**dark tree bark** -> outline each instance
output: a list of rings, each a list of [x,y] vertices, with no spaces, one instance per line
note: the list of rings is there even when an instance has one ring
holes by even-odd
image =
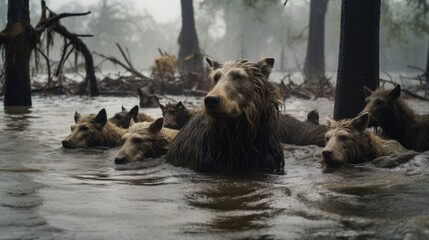
[[[307,46],[307,51],[303,73],[305,77],[305,84],[318,84],[320,79],[325,76],[324,48],[325,28],[325,17],[329,0],[311,0],[310,7],[310,15],[309,32]]]
[[[180,46],[179,55],[179,64],[183,72],[201,71],[203,69],[202,60],[202,56],[200,52],[199,46],[198,39],[195,26],[193,4],[193,0],[181,0],[182,18],[182,28],[179,37],[178,42]]]
[[[334,117],[336,120],[355,117],[364,107],[365,103],[364,101],[365,97],[363,87],[366,86],[374,91],[379,85],[379,38],[380,16],[380,0],[342,0],[341,19],[341,30],[340,41],[339,62],[336,87],[336,91],[334,111]]]
[[[426,87],[428,90],[429,86],[429,43],[428,45],[427,55],[426,66],[425,73]]]
[[[91,96],[98,96],[98,90],[93,67],[92,56],[86,47],[80,40],[78,35],[70,33],[62,25],[57,22],[61,19],[65,17],[86,15],[90,13],[65,13],[46,18],[46,6],[45,1],[41,1],[42,7],[43,17],[34,29],[30,23],[29,0],[8,0],[8,22],[5,30],[0,33],[0,45],[4,45],[5,51],[5,72],[4,93],[4,106],[32,106],[31,94],[30,63],[31,52],[35,49],[40,37],[41,33],[49,27],[54,25],[55,30],[71,41],[75,49],[82,52],[85,58],[87,67],[87,74],[91,84]]]
[[[31,93],[31,86],[29,69],[31,52],[35,48],[36,44],[34,40],[34,35],[31,31],[29,7],[29,0],[8,0],[8,10],[6,32],[13,34],[8,34],[8,38],[5,44],[5,71],[4,94],[4,106],[32,106]]]

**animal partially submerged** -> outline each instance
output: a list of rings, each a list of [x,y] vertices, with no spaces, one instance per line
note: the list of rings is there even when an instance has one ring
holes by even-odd
[[[387,90],[380,88],[374,91],[364,87],[364,90],[367,96],[366,101],[366,106],[362,112],[368,112],[370,116],[370,126],[379,126],[382,130],[382,135],[387,138],[396,140],[404,146],[405,148],[421,152],[429,149],[429,115],[422,116],[415,113],[403,99],[401,96],[401,88],[398,84],[393,90]]]
[[[115,164],[122,164],[137,161],[141,161],[147,158],[153,158],[162,156],[166,153],[170,144],[179,131],[173,129],[163,128],[163,118],[160,118],[153,122],[141,122],[133,124],[129,129],[129,132],[122,137],[124,143],[122,147],[119,151],[115,159]]]
[[[202,172],[237,173],[261,172],[282,174],[284,170],[284,157],[278,134],[278,125],[279,107],[281,103],[281,99],[268,79],[274,63],[274,59],[268,58],[255,63],[244,60],[233,61],[222,64],[209,58],[206,59],[212,70],[209,76],[211,83],[210,91],[204,99],[203,111],[190,120],[181,130],[173,142],[166,156],[167,161],[173,165],[185,167]]]
[[[142,112],[139,112],[139,108],[136,104],[130,111],[126,111],[128,110],[122,106],[121,110],[123,111],[117,113],[112,117],[108,120],[113,123],[117,126],[123,128],[129,128],[131,120],[132,118],[135,122],[154,121],[154,119],[150,116]]]
[[[169,103],[164,106],[165,105],[159,104],[159,105],[162,111],[162,113],[164,120],[164,127],[180,130],[196,113],[196,112],[185,107],[181,101],[176,104]]]
[[[337,167],[345,163],[355,164],[367,162],[379,157],[404,152],[406,150],[401,144],[394,140],[386,140],[378,136],[367,128],[369,119],[368,113],[364,113],[354,118],[336,121],[329,117],[326,118],[329,130],[326,134],[326,145],[322,152],[322,158],[321,163],[329,167]]]
[[[76,111],[74,117],[75,123],[71,127],[71,132],[62,142],[63,148],[84,148],[100,146],[113,147],[120,146],[122,142],[121,139],[123,135],[128,131],[118,127],[112,123],[107,120],[107,115],[104,108],[99,111],[98,115],[92,114],[83,116]]]
[[[279,119],[279,131],[281,142],[288,144],[298,145],[302,146],[309,145],[316,145],[322,147],[325,145],[325,134],[328,130],[327,126],[315,124],[315,122],[311,122],[307,121],[306,122],[300,121],[294,117],[288,114],[282,114]]]

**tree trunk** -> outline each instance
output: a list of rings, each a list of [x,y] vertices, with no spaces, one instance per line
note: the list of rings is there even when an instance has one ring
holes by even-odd
[[[6,32],[11,33],[9,38],[5,45],[5,72],[4,95],[4,106],[32,106],[31,93],[31,87],[29,67],[31,53],[35,46],[35,41],[31,38],[32,34],[27,34],[29,30],[32,30],[30,23],[29,8],[29,0],[9,0],[8,3],[8,24],[7,22]]]
[[[195,26],[193,4],[193,0],[181,0],[182,18],[182,28],[179,37],[178,42],[180,46],[179,55],[179,63],[181,67],[184,72],[200,71],[203,69],[201,52],[200,54],[198,39]]]
[[[339,62],[336,87],[336,91],[334,111],[334,117],[336,120],[355,117],[364,107],[365,103],[364,101],[365,97],[363,87],[366,86],[374,91],[379,85],[379,38],[380,16],[380,0],[342,0],[341,19],[341,30],[340,41]]]
[[[426,85],[426,89],[429,89],[429,45],[428,43],[427,57],[426,64],[425,75]]]
[[[307,51],[305,63],[304,67],[303,72],[305,79],[305,84],[318,84],[320,79],[325,76],[324,48],[325,28],[325,17],[327,9],[327,5],[329,0],[311,0],[310,7],[310,14],[309,33],[307,45]]]

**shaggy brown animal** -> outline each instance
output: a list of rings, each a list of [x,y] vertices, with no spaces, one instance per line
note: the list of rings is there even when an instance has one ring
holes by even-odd
[[[379,157],[404,152],[406,150],[401,144],[394,140],[387,140],[383,139],[367,129],[369,118],[368,113],[364,113],[353,119],[347,119],[336,121],[329,117],[327,117],[327,124],[330,129],[326,134],[326,145],[322,152],[322,158],[321,163],[329,167],[337,167],[345,163],[351,163],[351,164],[367,162]]]
[[[279,129],[280,139],[282,143],[297,145],[301,146],[312,145],[316,145],[321,147],[325,146],[325,134],[328,130],[328,127],[308,122],[303,122],[288,114],[282,114],[279,119]]]
[[[370,116],[370,126],[379,126],[382,130],[382,134],[385,138],[394,139],[401,143],[405,148],[421,152],[429,149],[429,116],[427,115],[421,116],[415,113],[403,99],[401,96],[401,88],[399,84],[392,90],[385,90],[381,88],[374,91],[364,87],[365,92],[367,96],[366,101],[366,106],[362,112],[368,112]]]
[[[122,142],[121,139],[123,135],[128,131],[118,127],[112,123],[107,120],[107,116],[104,107],[97,115],[93,114],[82,116],[76,111],[74,116],[75,124],[71,126],[71,132],[62,142],[63,148],[83,148],[99,146],[112,147],[120,146]]]
[[[161,78],[170,77],[174,77],[176,70],[176,60],[175,56],[170,55],[166,54],[162,54],[164,55],[159,56],[155,59],[154,64],[151,68],[151,77],[156,80],[158,80]]]
[[[142,112],[139,112],[139,108],[136,104],[130,111],[127,111],[122,105],[122,111],[117,113],[112,117],[108,120],[113,123],[117,126],[125,129],[129,128],[131,120],[132,118],[135,122],[154,121],[154,119],[150,116]]]
[[[268,58],[255,63],[244,60],[237,60],[221,64],[211,59],[206,59],[212,70],[209,76],[211,83],[210,91],[204,99],[203,111],[190,120],[181,130],[173,142],[166,156],[167,161],[176,166],[180,166],[203,172],[236,173],[264,172],[282,174],[284,170],[284,160],[282,148],[278,136],[278,124],[279,108],[281,101],[273,86],[268,80],[274,63],[274,59]]]
[[[196,112],[187,108],[183,105],[181,101],[176,104],[173,104],[169,103],[164,106],[165,105],[159,104],[159,105],[162,111],[162,113],[164,120],[164,127],[180,130],[196,113]]]
[[[179,131],[173,129],[163,128],[163,118],[160,118],[155,121],[150,123],[146,122],[141,122],[134,124],[129,128],[129,132],[121,138],[125,142],[115,158],[115,164],[123,164],[135,161],[141,161],[147,158],[152,158],[159,157],[166,154],[168,147]]]

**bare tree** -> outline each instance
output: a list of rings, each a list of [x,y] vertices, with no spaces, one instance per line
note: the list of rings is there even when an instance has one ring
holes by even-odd
[[[98,89],[96,85],[95,76],[93,69],[92,56],[77,34],[70,33],[66,28],[59,23],[60,19],[66,17],[86,15],[90,13],[63,13],[58,15],[50,11],[46,6],[45,1],[41,1],[42,7],[42,16],[36,27],[32,27],[30,21],[29,0],[8,0],[8,12],[6,29],[0,33],[0,46],[5,47],[5,79],[3,87],[4,89],[4,106],[32,106],[31,96],[30,65],[30,58],[33,50],[37,49],[37,44],[40,40],[41,34],[46,30],[49,32],[54,31],[60,34],[70,41],[70,42],[76,50],[82,52],[85,58],[87,66],[87,78],[91,83],[91,95],[98,95]],[[48,35],[52,36],[52,32]],[[46,13],[49,12],[49,17]]]
[[[363,89],[363,85],[371,89],[376,89],[379,85],[379,38],[380,16],[380,0],[342,0],[341,19],[341,28],[340,43],[339,62],[337,79],[334,112],[334,117],[336,120],[346,118],[350,118],[354,117],[363,109],[365,96]]]
[[[200,52],[197,33],[196,33],[193,4],[193,0],[181,0],[182,18],[182,28],[179,37],[178,42],[180,46],[179,55],[179,64],[184,72],[199,71],[203,69],[202,60],[202,56]]]
[[[319,84],[319,80],[325,77],[325,61],[324,56],[325,21],[325,17],[329,0],[311,0],[310,5],[310,15],[309,32],[307,46],[307,52],[303,72],[305,79],[306,84]]]

